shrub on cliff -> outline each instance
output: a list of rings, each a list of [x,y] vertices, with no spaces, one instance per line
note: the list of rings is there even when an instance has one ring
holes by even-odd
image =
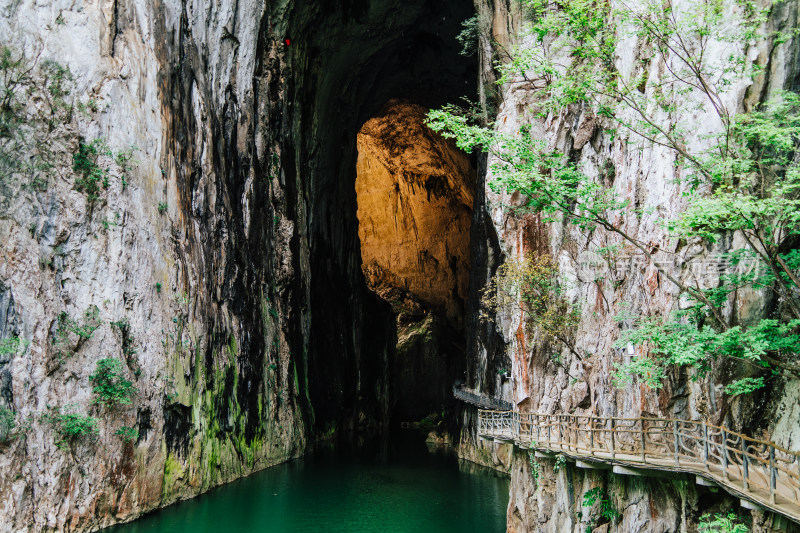
[[[40,421],[52,427],[55,432],[55,442],[58,448],[64,448],[73,443],[83,439],[93,440],[99,435],[98,422],[96,418],[76,413],[74,406],[70,405],[62,408],[52,408],[40,417]]]
[[[94,372],[90,377],[90,382],[94,385],[93,390],[95,396],[94,403],[112,407],[119,405],[128,405],[132,403],[133,396],[136,392],[136,389],[131,381],[125,378],[123,365],[118,359],[112,358],[104,358],[97,362],[96,368]]]
[[[16,425],[16,415],[14,411],[3,406],[0,406],[0,443],[8,442],[12,438]]]

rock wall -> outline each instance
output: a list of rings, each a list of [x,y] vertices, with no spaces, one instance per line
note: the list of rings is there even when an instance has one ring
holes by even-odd
[[[367,121],[359,132],[357,140],[358,152],[356,188],[362,261],[362,266],[368,285],[374,288],[386,285],[404,290],[430,306],[441,309],[454,324],[461,327],[467,298],[469,275],[469,231],[473,201],[474,173],[467,156],[449,142],[435,134],[424,124],[426,108],[405,102],[392,101],[376,116]]]
[[[392,385],[399,392],[391,399],[390,410],[395,422],[417,422],[433,414],[438,418],[452,402],[451,385],[464,376],[463,332],[470,268],[470,229],[475,173],[467,155],[425,126],[426,108],[404,100],[391,100],[379,113],[364,124],[357,136],[356,192],[358,205],[358,227],[363,271],[367,286],[391,305],[396,318],[398,340],[389,368]]]
[[[392,390],[390,369],[396,338],[392,308],[367,290],[361,270],[355,200],[356,132],[391,98],[407,98],[430,108],[472,92],[476,62],[459,56],[454,36],[473,8],[468,4],[350,0],[344,2],[132,0],[70,2],[0,1],[0,43],[33,68],[14,112],[27,117],[15,174],[0,183],[0,415],[12,414],[15,428],[0,420],[0,531],[96,530],[303,453],[314,435],[388,423]],[[90,377],[103,357],[120,360],[122,377],[138,389],[130,404],[111,408],[95,403]],[[97,436],[69,436],[61,414],[97,418]],[[0,127],[2,149],[12,146],[5,122]]]
[[[544,254],[554,258],[565,281],[567,299],[580,310],[580,322],[573,336],[577,353],[589,354],[581,360],[565,348],[547,341],[525,326],[518,311],[503,309],[490,323],[476,323],[477,338],[469,343],[469,385],[504,396],[524,412],[593,414],[604,416],[649,416],[706,420],[757,435],[767,435],[774,441],[793,450],[800,450],[794,406],[798,401],[796,384],[776,383],[770,390],[744,397],[729,397],[716,385],[719,377],[737,372],[731,366],[717,365],[709,378],[694,381],[683,371],[671,372],[663,389],[655,391],[640,383],[620,391],[611,381],[615,363],[623,362],[625,354],[613,347],[622,327],[613,317],[626,308],[642,314],[665,314],[681,305],[677,289],[645,261],[616,272],[587,269],[584,259],[599,248],[619,242],[600,231],[589,238],[574,227],[556,222],[544,222],[535,214],[516,215],[507,207],[521,205],[525,199],[485,188],[486,208],[475,218],[473,231],[483,231],[483,262],[474,263],[473,279],[485,283],[501,260]],[[562,113],[541,118],[535,115],[539,101],[532,82],[521,77],[495,88],[493,62],[515,46],[531,46],[519,33],[525,21],[519,4],[508,0],[476,1],[483,32],[478,49],[482,62],[480,87],[485,109],[493,110],[496,128],[509,134],[529,125],[534,138],[547,140],[548,146],[568,154],[580,169],[596,177],[610,173],[607,184],[644,214],[637,217],[633,209],[618,221],[622,229],[644,242],[672,249],[680,263],[725,252],[737,243],[722,243],[715,249],[672,243],[656,219],[673,218],[685,207],[673,154],[660,146],[630,144],[630,135],[608,136],[605,119],[597,117],[591,109],[571,107]],[[691,483],[598,476],[564,465],[555,472],[553,460],[541,460],[539,483],[534,482],[527,452],[517,450],[513,455],[509,531],[583,531],[591,521],[581,500],[585,491],[594,486],[606,486],[623,517],[601,527],[602,531],[695,531],[701,513],[734,509],[741,514],[748,513],[727,496],[705,492]],[[779,43],[757,42],[741,54],[767,68],[754,81],[739,79],[724,96],[726,106],[743,111],[778,89],[799,89],[797,39]],[[474,443],[474,413],[465,413],[461,454],[491,463],[499,460],[483,443]],[[767,24],[770,30],[797,28],[797,4],[774,4]],[[619,42],[616,67],[630,73],[647,44],[630,39]],[[697,109],[689,121],[698,127],[688,143],[697,148],[707,143],[701,127],[714,123],[708,112]],[[740,296],[739,309],[756,317],[763,308],[766,294],[751,293]],[[770,529],[772,517],[753,512],[754,530]],[[507,365],[511,370],[511,385],[504,389],[496,371]],[[650,63],[650,76],[661,76],[657,62]],[[711,273],[703,282],[712,287],[720,279]],[[481,225],[479,216],[489,217],[492,221]]]
[[[287,216],[293,199],[285,190],[278,133],[269,126],[279,122],[284,101],[282,75],[283,42],[266,30],[279,31],[281,7],[269,13],[260,1],[218,6],[195,2],[12,2],[0,2],[0,36],[14,57],[33,67],[33,81],[41,84],[56,63],[69,70],[69,93],[62,99],[70,109],[55,126],[31,121],[32,135],[54,127],[54,170],[35,183],[21,170],[3,183],[3,207],[0,213],[0,291],[3,303],[0,329],[5,339],[21,338],[27,346],[2,360],[3,407],[16,413],[16,430],[0,450],[0,531],[93,530],[198,493],[216,485],[301,454],[305,449],[309,426],[304,374],[290,346],[300,329],[295,302],[297,255],[290,249],[296,226]],[[122,374],[138,389],[131,404],[108,408],[95,403],[89,378],[101,357],[123,361]],[[89,164],[103,174],[96,201],[91,201],[73,156],[99,138],[103,146]],[[98,434],[60,441],[55,412],[96,417]],[[116,433],[125,426],[138,435],[127,443]],[[127,163],[111,155],[130,150],[133,159]],[[48,104],[34,96],[24,104],[32,108]]]

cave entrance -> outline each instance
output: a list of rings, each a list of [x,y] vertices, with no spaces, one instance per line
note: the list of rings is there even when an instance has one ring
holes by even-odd
[[[470,254],[470,230],[476,174],[469,157],[425,125],[426,108],[406,100],[390,100],[378,114],[364,123],[357,136],[356,195],[362,269],[368,288],[391,305],[396,320],[397,344],[390,366],[390,410],[392,421],[436,423],[452,400],[450,388],[464,371],[464,316],[469,286]]]

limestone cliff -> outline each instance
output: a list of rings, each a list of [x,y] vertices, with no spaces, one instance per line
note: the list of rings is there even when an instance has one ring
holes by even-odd
[[[392,101],[378,116],[367,121],[359,133],[356,190],[358,201],[359,233],[362,251],[362,265],[368,284],[374,287],[389,285],[403,289],[429,305],[440,308],[455,325],[461,322],[467,297],[469,276],[469,230],[473,201],[474,175],[467,156],[427,128],[424,123],[426,110],[418,105]]]
[[[613,318],[626,308],[643,314],[666,313],[681,306],[678,290],[646,261],[634,261],[619,269],[604,270],[587,257],[602,247],[617,243],[600,232],[587,236],[571,225],[545,221],[535,214],[515,215],[512,208],[525,202],[518,196],[485,189],[486,205],[484,215],[492,220],[485,223],[484,264],[476,264],[484,283],[502,261],[536,254],[553,256],[565,281],[567,299],[580,311],[580,321],[573,335],[575,350],[570,350],[526,328],[518,310],[504,308],[490,323],[476,321],[474,330],[483,331],[471,342],[470,385],[513,401],[521,412],[588,413],[605,416],[652,416],[705,420],[769,437],[789,449],[800,450],[796,423],[797,383],[776,384],[769,392],[734,398],[712,384],[720,377],[736,371],[723,365],[714,368],[711,377],[694,381],[681,371],[669,375],[664,389],[653,390],[642,384],[618,390],[611,381],[615,363],[622,363],[627,354],[613,346],[623,327]],[[535,80],[517,77],[502,85],[495,96],[493,60],[508,61],[507,51],[532,45],[520,33],[526,17],[515,1],[476,2],[483,34],[479,45],[484,103],[488,108],[498,105],[494,123],[500,131],[513,132],[529,126],[533,138],[545,140],[548,146],[567,154],[578,168],[602,178],[634,207],[617,223],[633,236],[656,247],[670,247],[679,264],[725,252],[736,243],[720,243],[718,249],[672,242],[658,219],[673,218],[685,208],[673,155],[665,147],[636,144],[630,134],[608,135],[605,119],[589,108],[574,106],[559,114],[535,115],[539,102]],[[700,514],[739,509],[735,499],[701,490],[692,483],[610,477],[540,460],[539,484],[533,478],[527,454],[518,450],[513,457],[511,498],[508,513],[508,531],[583,531],[590,522],[590,509],[582,506],[583,493],[595,486],[606,486],[622,516],[604,527],[603,531],[695,531]],[[778,89],[798,89],[798,45],[796,39],[778,43],[754,42],[743,54],[767,68],[755,80],[739,79],[725,95],[725,104],[743,111]],[[630,72],[645,55],[646,42],[623,38],[616,49],[616,67],[622,72]],[[771,30],[798,27],[797,4],[775,3],[766,23]],[[689,119],[694,126],[690,146],[704,146],[703,127],[713,121],[708,113],[698,107]],[[739,296],[742,312],[757,314],[764,304],[765,294],[750,293]],[[463,454],[491,461],[490,450],[478,453],[471,440],[470,414],[466,415]],[[769,530],[772,518],[754,511],[754,530]],[[719,274],[704,272],[704,286],[716,286]],[[512,373],[507,387],[496,373],[508,365]],[[656,63],[644,62],[654,78],[663,75]]]
[[[280,152],[276,135],[263,128],[282,108],[280,42],[259,31],[266,8],[254,2],[222,10],[177,2],[3,2],[0,6],[0,34],[18,73],[28,70],[30,78],[16,89],[32,142],[22,138],[22,157],[43,152],[35,143],[51,143],[50,172],[17,168],[2,182],[0,285],[0,331],[5,339],[21,339],[23,348],[2,359],[2,406],[14,414],[16,427],[0,450],[0,531],[90,530],[138,515],[304,452],[308,423],[300,409],[308,394],[298,352],[292,352],[296,260],[289,246],[297,230],[287,216],[291,201],[281,184]],[[103,357],[123,361],[122,374],[137,390],[130,405],[107,407],[97,403],[90,377]],[[71,435],[62,415],[96,418],[97,434]],[[45,125],[37,109],[56,100],[65,110]],[[64,81],[61,90],[52,88],[56,74]],[[265,51],[257,61],[254,52],[260,46]]]
[[[432,107],[473,91],[476,63],[460,57],[454,35],[473,7],[414,1],[401,6],[389,1],[304,2],[139,0],[48,2],[0,1],[0,43],[3,47],[4,88],[16,87],[13,102],[3,100],[0,146],[0,469],[0,531],[95,530],[204,491],[210,487],[304,453],[313,435],[387,424],[392,394],[390,360],[396,342],[392,309],[367,289],[361,269],[355,201],[356,132],[394,96]],[[97,403],[95,372],[101,359],[119,360],[118,383],[129,382],[137,391],[130,402],[109,407]]]
[[[391,100],[379,113],[364,124],[357,136],[358,154],[355,185],[362,268],[367,286],[391,305],[396,316],[398,342],[388,369],[397,392],[390,406],[392,415],[401,422],[416,422],[434,413],[440,417],[446,404],[452,404],[451,383],[463,377],[463,323],[470,271],[470,230],[475,173],[467,155],[425,125],[426,108],[403,100]]]

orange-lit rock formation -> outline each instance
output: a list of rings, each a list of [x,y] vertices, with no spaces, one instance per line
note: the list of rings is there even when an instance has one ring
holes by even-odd
[[[358,205],[359,234],[362,252],[362,268],[371,288],[379,291],[387,286],[401,288],[431,306],[442,308],[451,322],[460,323],[468,288],[469,266],[469,233],[473,198],[474,172],[466,155],[424,125],[426,110],[419,105],[393,100],[387,104],[379,115],[367,121],[359,133],[356,188]]]

